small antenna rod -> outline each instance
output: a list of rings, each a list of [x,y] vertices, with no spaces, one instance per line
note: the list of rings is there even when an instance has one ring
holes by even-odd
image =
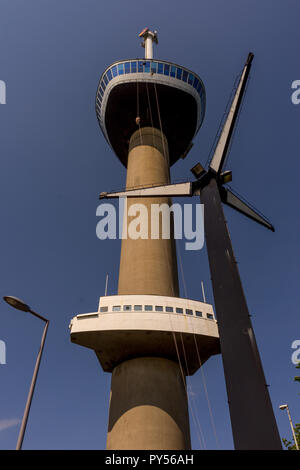
[[[202,279],[201,284],[202,290],[203,300],[205,304],[206,302],[206,298],[204,288],[204,284]]]
[[[108,272],[106,275],[105,290],[105,296],[107,296],[108,281]]]

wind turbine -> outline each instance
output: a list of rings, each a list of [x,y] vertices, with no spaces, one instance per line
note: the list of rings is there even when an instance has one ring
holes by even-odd
[[[199,195],[204,208],[204,227],[220,338],[220,342],[228,399],[234,443],[236,449],[282,449],[281,443],[258,349],[229,234],[223,212],[222,203],[227,205],[274,232],[274,228],[267,220],[224,185],[231,180],[231,172],[223,170],[249,74],[254,55],[250,52],[245,64],[226,119],[207,171],[199,163],[191,169],[197,181],[144,188],[131,189],[127,191],[99,194],[101,198],[176,196],[188,196]]]

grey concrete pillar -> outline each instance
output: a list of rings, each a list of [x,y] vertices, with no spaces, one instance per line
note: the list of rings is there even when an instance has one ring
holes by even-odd
[[[139,357],[124,362],[116,367],[112,374],[107,449],[152,449],[177,450],[190,448],[190,438],[188,408],[185,380],[181,373],[179,363],[160,357]],[[170,296],[179,296],[176,251],[173,236],[169,239],[122,239],[118,294],[144,294]],[[167,139],[155,128],[142,128],[134,133],[130,141],[127,171],[127,189],[139,186],[165,184],[169,183],[169,160]],[[144,204],[148,211],[148,227],[150,227],[151,204],[171,203],[170,198],[129,198],[128,208],[133,204]],[[127,223],[131,220],[129,216]]]
[[[110,406],[109,415],[109,424],[107,440],[107,449],[122,450],[126,449],[137,450],[175,450],[190,449],[190,438],[188,408],[185,383],[177,363],[164,358],[144,357],[129,360],[124,362],[115,368],[112,374]]]
[[[133,240],[129,238],[122,240],[118,291],[119,295],[128,294],[144,294],[174,296],[179,296],[176,251],[174,238],[151,240],[150,235],[151,222],[150,217],[152,204],[172,203],[170,198],[131,198],[127,200],[128,208],[134,204],[142,204],[147,208],[148,216],[149,239],[139,239]],[[169,183],[168,143],[165,137],[156,128],[143,128],[134,133],[130,140],[128,160],[126,188],[129,189],[134,187]],[[127,221],[128,226],[134,217],[129,217]]]

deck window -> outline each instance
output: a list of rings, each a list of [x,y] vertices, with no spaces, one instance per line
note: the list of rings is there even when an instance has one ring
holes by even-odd
[[[145,305],[144,309],[146,310],[144,311],[153,311],[153,306],[151,305]]]
[[[155,306],[155,311],[163,311],[163,306]]]
[[[132,310],[132,306],[130,305],[124,305],[123,308],[124,311],[131,311]]]
[[[177,306],[176,311],[176,313],[178,313],[182,314],[183,312],[183,308],[178,308]]]
[[[164,75],[169,76],[170,68],[169,64],[164,64]]]
[[[136,73],[137,69],[137,63],[135,62],[131,62],[131,73]]]
[[[144,69],[145,73],[149,73],[150,71],[150,62],[148,61],[145,62],[145,67]]]
[[[172,308],[174,307],[166,306],[165,310],[166,308],[166,312],[173,312],[174,309]]]
[[[163,74],[163,63],[158,63],[158,74]]]
[[[176,78],[181,80],[182,74],[182,69],[177,67],[176,74]]]
[[[191,86],[192,84],[193,86],[194,76],[193,74],[189,74],[188,77],[188,82]]]
[[[176,75],[176,67],[175,66],[171,66],[170,76],[173,77],[177,76]]]
[[[100,312],[108,312],[108,307],[106,306],[101,306],[100,308]]]
[[[151,65],[151,71],[152,73],[156,73],[157,69],[157,62],[152,62]]]
[[[186,309],[185,311],[187,315],[193,315],[193,310],[190,309]]]
[[[113,306],[112,309],[114,311],[120,311],[121,310],[121,306],[119,305],[115,306]]]
[[[134,311],[142,311],[142,305],[134,305]]]

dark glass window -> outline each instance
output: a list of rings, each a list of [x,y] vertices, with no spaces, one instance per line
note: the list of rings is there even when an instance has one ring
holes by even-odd
[[[183,309],[181,308],[176,308],[176,313],[178,313],[182,314],[183,313]]]
[[[145,63],[144,69],[145,73],[150,73],[150,63],[151,62],[147,61]]]
[[[214,319],[213,315],[208,313],[207,316],[208,319]]]
[[[191,86],[193,83],[194,79],[194,75],[193,74],[189,74],[188,77],[188,82]]]
[[[173,312],[173,307],[167,306],[166,307],[166,312]]]
[[[158,74],[163,74],[163,63],[158,63]]]
[[[121,310],[121,306],[119,304],[118,306],[114,306],[112,307],[112,311],[120,311]]]
[[[186,309],[185,311],[187,315],[193,315],[193,311],[190,309]]]
[[[164,75],[168,76],[170,71],[170,67],[169,64],[164,64]]]
[[[163,311],[163,307],[161,306],[155,306],[155,311]]]
[[[201,317],[203,316],[201,311],[195,311],[196,316]]]
[[[100,307],[100,312],[108,312],[108,307],[107,306],[104,306]]]
[[[118,74],[120,75],[124,74],[124,64],[122,63],[123,64],[118,64]]]
[[[107,75],[109,82],[112,78],[112,75],[111,70],[112,69],[108,70],[106,75]]]
[[[131,73],[136,73],[137,69],[137,63],[135,62],[131,62]]]
[[[112,72],[113,77],[117,76],[118,72],[117,74],[117,66],[113,66],[111,70]]]
[[[146,310],[144,311],[152,311],[153,310],[153,306],[151,305],[145,305],[144,309]]]
[[[141,311],[142,309],[142,305],[134,305],[134,310],[137,311]]]
[[[177,79],[181,79],[182,77],[182,70],[181,68],[177,68],[176,73],[176,77]]]
[[[187,71],[183,70],[183,74],[182,79],[185,83],[187,81],[188,73]]]
[[[171,66],[170,75],[171,77],[175,77],[176,75],[176,67],[175,66]]]
[[[126,62],[124,65],[125,69],[125,74],[130,73],[130,62]]]
[[[138,64],[138,72],[143,72],[143,66],[144,62],[139,61]]]
[[[197,91],[197,87],[199,83],[199,81],[197,77],[195,77],[193,85],[193,86]]]
[[[131,311],[132,310],[132,306],[130,305],[124,305],[123,308],[124,311]]]
[[[151,65],[151,71],[152,73],[156,73],[157,69],[157,62],[152,62]]]

